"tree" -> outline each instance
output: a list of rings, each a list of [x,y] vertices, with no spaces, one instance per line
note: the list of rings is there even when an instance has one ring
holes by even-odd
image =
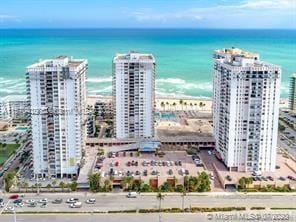
[[[181,197],[182,195],[182,211],[184,211],[185,199],[185,197],[187,194],[185,190],[183,191]]]
[[[169,106],[169,102],[166,102],[166,106],[170,107]]]
[[[152,191],[151,187],[147,184],[142,184],[141,188],[140,189],[141,192],[152,192]]]
[[[199,192],[201,192],[210,191],[211,187],[210,189],[211,182],[209,176],[206,172],[201,172],[199,176],[198,177],[199,181],[200,180],[198,191]]]
[[[283,125],[279,123],[278,126],[279,131],[282,132],[287,128]]]
[[[172,104],[174,108],[175,110],[176,108],[176,103],[174,101],[173,104]]]
[[[72,181],[69,185],[70,190],[72,191],[76,191],[77,187],[78,187],[78,183],[76,181]]]
[[[175,190],[176,192],[180,192],[181,193],[185,191],[184,186],[182,184],[178,184],[177,186],[176,184]]]
[[[6,192],[9,192],[13,184],[13,179],[15,178],[16,172],[14,171],[10,172],[8,172],[5,177],[5,179],[4,177],[5,186],[4,188]]]
[[[107,193],[108,192],[112,191],[112,181],[110,179],[106,179],[104,182],[104,189]]]
[[[99,192],[99,191],[101,187],[100,184],[101,186],[101,175],[98,173],[93,173],[95,174],[91,174],[88,178],[88,179],[90,186],[90,190],[93,192]]]
[[[57,184],[57,180],[53,180],[52,183],[53,190],[55,191],[55,188]]]
[[[241,177],[238,182],[239,182],[239,186],[241,189],[245,189],[246,187],[246,178],[245,177]]]
[[[247,189],[245,188],[249,187],[249,185],[253,183],[253,179],[251,177],[245,178],[247,177],[241,177],[238,182],[239,184],[239,188],[242,189]]]
[[[133,187],[134,182],[134,178],[133,177],[125,176],[127,177],[123,177],[122,180],[121,184],[124,190],[127,191],[131,191]]]
[[[187,111],[187,102],[184,102],[184,104],[186,108]]]
[[[171,186],[173,185],[167,182],[165,182],[162,186],[161,184],[160,190],[163,192],[173,192],[174,190],[173,186]]]
[[[199,105],[200,108],[204,107],[203,106],[203,102],[200,102]]]
[[[164,199],[164,195],[160,192],[158,192],[157,195],[157,199],[159,202],[159,213],[161,210],[161,204]]]
[[[63,192],[66,185],[62,180],[59,184],[59,186],[62,190]]]
[[[165,110],[165,102],[162,101],[161,103],[161,107]]]
[[[183,107],[184,101],[181,99],[179,102],[182,108],[183,111]]]
[[[47,184],[46,188],[49,190],[51,190],[52,186],[51,184]]]

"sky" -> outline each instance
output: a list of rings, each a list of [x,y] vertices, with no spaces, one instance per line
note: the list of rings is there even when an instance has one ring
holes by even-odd
[[[0,0],[0,28],[219,28],[262,29],[296,29],[296,0]]]

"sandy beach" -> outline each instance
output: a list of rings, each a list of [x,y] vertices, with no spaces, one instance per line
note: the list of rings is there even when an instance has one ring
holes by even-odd
[[[182,110],[186,111],[193,110],[207,112],[211,112],[212,110],[212,100],[209,98],[187,97],[162,97],[158,96],[155,100],[155,104],[156,110],[161,111],[171,111]],[[93,106],[97,100],[103,101],[105,102],[109,102],[113,101],[111,96],[89,95],[87,98],[87,104]],[[289,100],[287,99],[281,99],[280,102],[280,108],[288,108]]]
[[[207,112],[212,110],[212,101],[209,99],[202,98],[188,97],[156,97],[155,102],[156,111],[157,110],[162,111],[166,111],[185,110],[183,111],[190,110],[195,110]],[[112,97],[110,96],[106,96],[92,95],[87,97],[87,104],[93,106],[97,100],[106,102],[110,102],[112,101]]]

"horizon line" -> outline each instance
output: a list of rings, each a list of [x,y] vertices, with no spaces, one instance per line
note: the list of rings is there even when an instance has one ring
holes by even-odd
[[[136,29],[140,30],[155,29],[169,29],[174,30],[172,29],[179,30],[288,30],[295,31],[296,29],[296,28],[213,28],[215,27],[211,28],[191,27],[13,27],[1,28],[0,26],[0,30],[30,30],[34,29],[43,30],[50,30],[48,29],[57,30],[63,30],[67,29],[69,30],[82,29],[86,30],[103,29],[119,29],[117,30],[124,29]]]

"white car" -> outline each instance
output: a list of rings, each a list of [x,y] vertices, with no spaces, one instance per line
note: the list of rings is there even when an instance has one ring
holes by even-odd
[[[20,207],[20,208],[24,206],[24,204],[22,203],[21,203],[14,204],[14,207]]]
[[[80,202],[76,202],[71,204],[70,203],[70,208],[81,208],[82,207],[82,203]]]
[[[41,200],[40,198],[39,203],[47,203],[48,201],[48,199],[46,198],[42,199]]]
[[[92,198],[91,199],[87,199],[86,202],[88,204],[95,204],[96,200],[97,199]]]
[[[7,208],[6,206],[5,211],[14,211],[15,210],[14,207],[10,206],[8,207]]]
[[[130,192],[127,194],[127,198],[136,198],[137,196],[137,192]]]
[[[33,199],[29,200],[24,201],[26,202],[24,203],[29,204],[35,203],[35,200],[31,200]]]
[[[77,198],[69,198],[71,199],[67,199],[66,203],[75,203],[79,201],[79,199]]]

